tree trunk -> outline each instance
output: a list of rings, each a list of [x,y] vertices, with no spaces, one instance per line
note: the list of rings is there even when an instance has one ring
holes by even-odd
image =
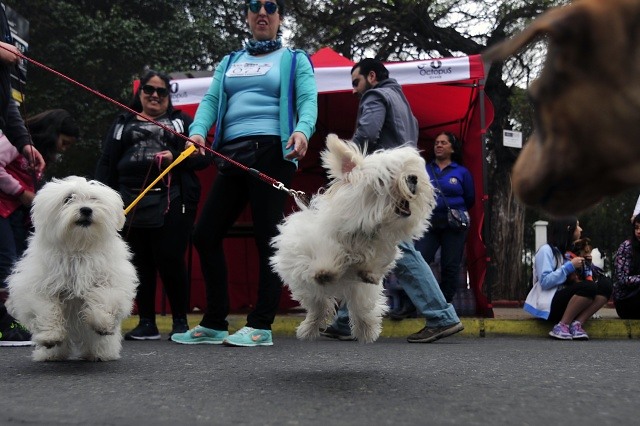
[[[488,242],[491,259],[489,265],[487,277],[492,300],[522,300],[528,290],[527,283],[522,279],[524,220],[525,209],[515,198],[511,189],[510,175],[506,174],[499,174],[500,181],[493,180],[494,184],[491,196],[492,203],[490,240]]]
[[[489,130],[488,153],[489,157],[487,161],[490,203],[488,216],[484,232],[489,260],[485,282],[485,292],[491,300],[521,300],[528,289],[527,281],[522,278],[525,213],[525,208],[514,196],[511,186],[511,169],[519,152],[517,149],[504,147],[502,141],[502,130],[511,128],[508,119],[511,111],[510,98],[511,91],[501,79],[502,67],[498,65],[491,68],[487,81],[486,91],[492,101],[494,108],[494,120]]]

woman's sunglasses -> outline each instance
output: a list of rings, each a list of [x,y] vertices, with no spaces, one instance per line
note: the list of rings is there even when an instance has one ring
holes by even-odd
[[[167,88],[160,87],[156,87],[151,85],[144,85],[142,88],[143,93],[147,94],[148,95],[152,95],[154,92],[158,94],[156,95],[161,98],[167,97],[169,93],[167,89]]]
[[[278,10],[278,6],[276,3],[267,1],[268,2],[262,3],[257,0],[251,0],[248,4],[249,10],[254,13],[259,13],[263,5],[265,10],[268,15],[272,15]]]

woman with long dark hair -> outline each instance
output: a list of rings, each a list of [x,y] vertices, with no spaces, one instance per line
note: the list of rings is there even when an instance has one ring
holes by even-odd
[[[623,319],[640,319],[640,215],[636,215],[633,219],[631,236],[620,245],[615,255],[614,270],[613,299],[618,316]]]
[[[169,337],[175,333],[188,331],[187,317],[189,286],[185,256],[194,222],[200,194],[200,183],[194,171],[205,167],[210,163],[207,156],[190,156],[174,168],[161,182],[157,183],[129,213],[123,234],[133,253],[133,262],[137,270],[140,282],[137,292],[136,301],[140,320],[138,325],[124,336],[126,340],[156,340],[161,338],[156,322],[155,307],[157,275],[161,278],[170,304],[173,322]],[[185,148],[185,140],[149,121],[151,119],[185,136],[189,125],[192,121],[191,117],[173,108],[170,96],[170,80],[167,75],[154,71],[148,71],[141,79],[130,106],[140,116],[127,111],[119,115],[108,132],[103,145],[103,152],[97,167],[96,178],[116,190],[122,195],[125,205],[129,205]]]
[[[63,153],[76,142],[79,135],[79,129],[75,119],[71,116],[69,112],[63,109],[51,109],[30,117],[26,121],[26,125],[30,133],[35,146],[40,152],[44,158],[47,164],[54,163],[57,159],[59,155]]]

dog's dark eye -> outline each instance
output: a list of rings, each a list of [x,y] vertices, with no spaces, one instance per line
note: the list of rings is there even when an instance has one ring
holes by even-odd
[[[64,203],[64,204],[68,204],[73,198],[73,194],[71,194],[66,197],[65,196]]]
[[[408,175],[406,179],[407,185],[412,194],[415,194],[418,182],[418,177],[415,175]]]

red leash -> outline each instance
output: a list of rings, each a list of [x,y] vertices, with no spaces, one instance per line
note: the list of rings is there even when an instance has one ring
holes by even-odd
[[[286,188],[284,184],[257,170],[246,166],[204,145],[200,144],[168,127],[154,120],[144,116],[140,113],[125,105],[53,69],[33,59],[29,58],[20,52],[15,53],[0,44],[0,48],[15,54],[21,58],[69,82],[78,86],[103,99],[116,105],[125,110],[138,116],[187,141],[206,150],[239,168],[260,179],[271,185],[275,188],[286,192],[290,195],[305,202],[306,196],[304,192]]]

